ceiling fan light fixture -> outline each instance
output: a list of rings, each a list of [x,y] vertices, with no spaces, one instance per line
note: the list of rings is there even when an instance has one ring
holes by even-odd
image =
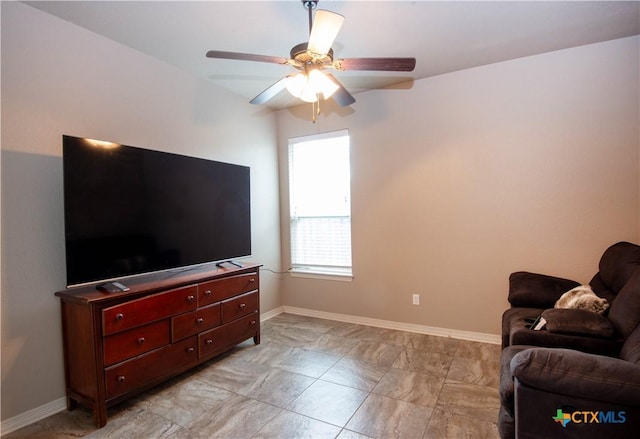
[[[297,74],[287,76],[285,85],[290,94],[306,102],[316,102],[318,99],[316,91],[311,85],[309,79],[305,73],[299,73]]]
[[[306,87],[303,91],[300,97],[302,101],[310,103],[314,103],[318,101],[319,99],[318,95],[315,92],[311,87]]]
[[[309,85],[317,94],[322,93],[324,99],[327,99],[333,95],[339,88],[339,86],[320,70],[314,69],[309,72]]]
[[[300,98],[306,82],[306,79],[302,73],[300,73],[293,75],[287,75],[285,85],[289,93],[296,98]]]
[[[306,102],[316,102],[320,93],[325,100],[330,97],[339,89],[339,85],[332,80],[325,74],[319,70],[314,69],[305,73],[301,73],[287,76],[285,85],[290,94]]]

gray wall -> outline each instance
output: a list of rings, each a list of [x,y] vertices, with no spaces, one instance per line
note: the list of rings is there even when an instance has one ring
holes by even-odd
[[[284,304],[293,307],[455,330],[499,335],[501,314],[505,308],[509,273],[520,269],[571,277],[586,284],[594,274],[602,251],[619,240],[639,241],[639,67],[640,39],[632,37],[503,62],[417,81],[410,87],[357,94],[352,110],[326,107],[316,124],[309,123],[309,105],[278,111],[282,209],[283,266],[290,264],[289,251],[287,171],[287,138],[347,128],[352,138],[352,210],[353,282],[341,282],[289,277],[284,283]],[[421,293],[421,306],[411,305],[411,294]]]
[[[15,2],[2,2],[2,389],[2,420],[60,399],[65,395],[61,338],[60,307],[54,292],[65,287],[61,138],[63,134],[83,136],[250,166],[252,183],[253,260],[278,270],[280,259],[279,214],[275,117],[204,81],[196,80],[175,68],[23,4]],[[280,306],[279,279],[268,272],[263,275],[261,305],[264,312]]]

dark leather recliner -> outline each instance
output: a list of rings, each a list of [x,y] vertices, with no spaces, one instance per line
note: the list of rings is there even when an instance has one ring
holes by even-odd
[[[498,422],[498,429],[502,439],[551,438],[578,438],[582,439],[621,438],[637,438],[640,424],[640,326],[638,326],[623,344],[619,358],[590,354],[574,350],[557,348],[546,348],[514,345],[503,349],[501,357],[500,397],[501,403]]]
[[[608,299],[611,305],[607,313],[603,316],[579,310],[548,310],[562,294],[579,284],[570,280],[524,272],[514,273],[510,278],[509,299],[513,307],[503,314],[503,350],[501,355],[500,410],[498,429],[503,438],[531,438],[578,437],[582,439],[608,437],[636,437],[640,418],[640,246],[621,241],[606,250],[600,261],[600,270],[590,283],[595,293]],[[533,318],[543,312],[549,316],[551,327],[538,331],[530,329],[526,318]]]
[[[567,348],[604,355],[617,356],[625,339],[635,327],[640,317],[625,312],[625,307],[636,299],[633,294],[625,294],[625,300],[617,301],[618,297],[640,265],[640,246],[626,242],[620,242],[608,248],[601,257],[599,269],[590,282],[590,286],[597,295],[608,300],[610,308],[604,315],[609,322],[592,313],[565,309],[552,311],[550,314],[563,329],[536,331],[529,329],[531,321],[547,309],[551,309],[562,294],[579,285],[576,281],[536,273],[518,272],[511,274],[509,281],[509,301],[512,307],[504,312],[502,318],[502,348],[512,345],[528,345]]]

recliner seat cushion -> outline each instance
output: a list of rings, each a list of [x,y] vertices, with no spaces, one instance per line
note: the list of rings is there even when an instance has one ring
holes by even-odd
[[[553,333],[545,329],[539,330],[535,330],[529,329],[529,323],[524,319],[515,318],[510,321],[509,342],[509,346],[518,345],[525,345],[542,347],[565,348],[573,349],[584,352],[617,357],[624,340],[620,339],[617,335],[611,338],[597,337],[571,334]]]
[[[513,307],[504,311],[502,318],[502,349],[510,345],[509,338],[510,335],[512,322],[523,322],[526,324],[527,320],[532,321],[534,320],[542,313],[543,309],[533,308],[524,308]]]

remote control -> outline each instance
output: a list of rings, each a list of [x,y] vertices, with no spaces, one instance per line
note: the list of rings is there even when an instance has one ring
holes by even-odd
[[[118,282],[112,282],[112,285],[124,292],[129,290],[131,289],[122,284]]]
[[[118,282],[107,282],[97,286],[98,289],[109,293],[124,292],[129,291],[130,289],[124,285]]]

